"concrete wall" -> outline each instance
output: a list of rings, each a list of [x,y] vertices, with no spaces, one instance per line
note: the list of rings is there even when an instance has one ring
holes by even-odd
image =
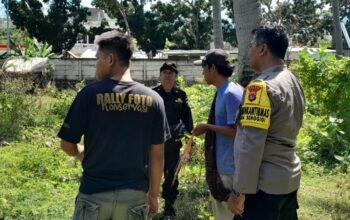
[[[95,76],[95,59],[75,59],[69,60],[55,59],[51,61],[55,64],[54,78],[58,80],[93,80]],[[157,80],[159,77],[159,70],[161,66],[165,60],[153,60],[140,59],[136,60],[132,60],[131,67],[131,74],[134,80],[142,81]],[[186,81],[194,81],[198,77],[202,76],[202,67],[194,66],[192,60],[181,60],[175,61],[178,67],[179,74],[183,76]]]

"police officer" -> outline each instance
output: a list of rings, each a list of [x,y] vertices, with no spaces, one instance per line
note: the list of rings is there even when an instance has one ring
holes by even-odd
[[[175,86],[178,73],[177,67],[175,63],[167,60],[160,68],[160,80],[161,84],[153,89],[163,98],[165,106],[166,114],[171,132],[172,138],[165,142],[165,148],[164,180],[162,187],[162,196],[165,200],[164,215],[164,219],[174,219],[176,215],[173,205],[179,192],[178,191],[178,186],[179,182],[177,176],[174,185],[171,184],[174,176],[179,158],[180,149],[182,145],[180,138],[183,137],[185,131],[190,133],[193,128],[193,121],[190,107],[188,103],[187,96],[185,92]]]
[[[259,76],[247,86],[241,111],[240,120],[234,145],[235,171],[233,181],[233,192],[228,200],[229,207],[232,212],[236,213],[235,220],[298,220],[297,211],[298,206],[297,197],[297,191],[300,185],[301,169],[300,161],[296,153],[296,139],[302,122],[305,105],[303,90],[297,79],[288,69],[284,62],[284,58],[288,47],[288,38],[283,28],[262,26],[252,31],[253,36],[248,53],[251,67],[256,70]]]

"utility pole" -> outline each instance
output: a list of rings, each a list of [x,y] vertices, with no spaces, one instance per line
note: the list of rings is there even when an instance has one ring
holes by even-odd
[[[10,50],[10,35],[9,20],[9,0],[7,0],[6,9],[7,7],[6,11],[7,19],[7,51],[9,54]]]

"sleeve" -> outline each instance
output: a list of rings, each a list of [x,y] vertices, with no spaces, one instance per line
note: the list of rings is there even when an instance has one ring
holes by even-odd
[[[155,106],[155,115],[153,124],[152,129],[151,143],[155,145],[156,144],[161,144],[171,138],[171,136],[169,126],[167,121],[165,109],[164,104],[160,96],[159,97],[156,102]]]
[[[79,143],[81,139],[81,137],[85,132],[87,124],[87,103],[86,96],[84,95],[82,91],[77,94],[77,95],[69,109],[68,113],[60,130],[57,136],[62,139],[67,141],[71,143]]]
[[[244,127],[238,126],[237,132],[234,144],[234,151],[235,171],[233,181],[233,187],[237,192],[244,193],[253,194],[257,192],[259,176],[259,172],[261,163],[263,156],[265,143],[267,135],[267,130],[258,128],[250,127]]]
[[[244,99],[240,117],[241,125],[238,127],[234,144],[234,150],[235,172],[233,182],[233,187],[237,192],[251,194],[256,193],[258,189],[259,175],[260,168],[263,158],[265,145],[269,127],[270,126],[271,108],[272,104],[270,94],[268,94],[265,82],[256,82],[248,85],[244,95]]]
[[[225,105],[227,116],[227,122],[226,120],[227,125],[232,125],[236,124],[236,120],[239,112],[239,108],[241,103],[241,101],[239,97],[233,93],[228,93],[226,96],[225,101]]]
[[[181,117],[181,121],[184,123],[186,131],[190,133],[193,129],[193,122],[191,109],[190,107],[186,93],[184,93],[184,97],[183,108],[182,107],[183,111]]]

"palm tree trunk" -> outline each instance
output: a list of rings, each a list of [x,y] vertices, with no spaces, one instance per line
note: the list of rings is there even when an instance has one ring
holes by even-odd
[[[249,43],[250,43],[252,37],[251,32],[256,27],[260,26],[262,19],[260,2],[257,0],[233,0],[235,21],[235,25],[237,37],[239,54],[238,55],[238,64],[235,71],[239,78],[239,83],[245,87],[249,82],[255,75],[254,71],[250,68],[248,56]]]
[[[215,48],[223,48],[223,36],[221,18],[221,4],[220,0],[212,0],[213,12],[213,26],[214,44]]]
[[[340,24],[339,3],[339,1],[337,0],[332,0],[332,7],[333,17],[334,31],[335,41],[336,53],[337,57],[341,56],[343,54],[343,50],[342,35]]]

